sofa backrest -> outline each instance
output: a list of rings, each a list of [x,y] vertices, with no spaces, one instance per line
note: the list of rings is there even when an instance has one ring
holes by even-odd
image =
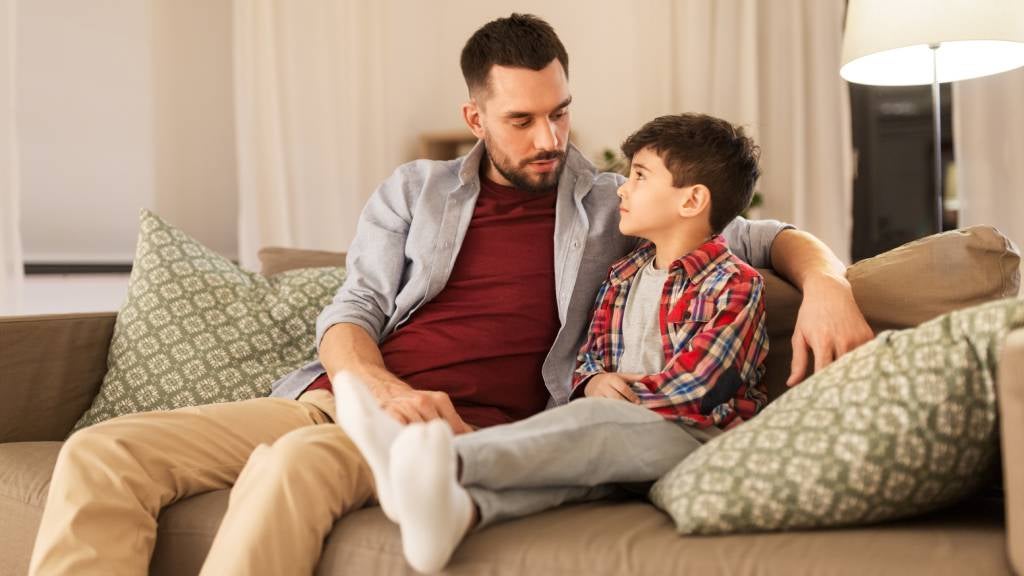
[[[858,304],[874,331],[911,327],[944,313],[996,299],[1017,296],[1020,286],[1020,254],[1012,242],[995,228],[988,226],[976,226],[926,237],[857,263],[847,269],[847,276]],[[761,269],[766,281],[767,326],[770,342],[766,380],[772,400],[785,391],[792,355],[791,340],[801,299],[800,291],[770,270]],[[345,253],[271,247],[260,250],[261,272],[266,275],[309,266],[345,266]]]

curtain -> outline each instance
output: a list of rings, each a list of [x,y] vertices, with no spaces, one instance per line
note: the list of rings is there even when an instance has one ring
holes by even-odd
[[[334,0],[283,2],[272,0],[234,0],[235,109],[239,191],[239,260],[244,267],[257,268],[257,249],[270,245],[345,250],[353,236],[359,212],[380,178],[380,163],[390,159],[382,150],[386,111],[381,105],[384,68],[382,64],[384,20],[381,3]]]
[[[1019,248],[1024,246],[1024,162],[1024,106],[1024,67],[1002,74],[960,82],[953,83],[953,133],[956,164],[956,183],[960,204],[960,227],[981,224],[993,225],[1013,240]]]
[[[762,175],[759,186],[765,202],[760,215],[790,222],[824,240],[845,262],[849,262],[852,226],[852,142],[848,88],[838,75],[845,4],[843,0],[679,0],[672,3],[672,39],[673,109],[680,112],[705,112],[744,126],[762,147]]]
[[[0,0],[0,30],[4,31],[0,37],[0,314],[16,314],[20,308],[23,278],[23,267],[19,225],[20,211],[18,199],[19,187],[17,153],[17,138],[15,104],[15,44],[16,0]]]

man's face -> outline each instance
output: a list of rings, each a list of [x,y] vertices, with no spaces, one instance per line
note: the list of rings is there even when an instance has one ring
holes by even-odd
[[[521,68],[494,66],[490,71],[488,88],[474,95],[473,100],[464,107],[464,115],[476,135],[484,140],[490,162],[486,176],[501,184],[511,185],[530,192],[546,191],[556,186],[564,166],[570,126],[569,106],[571,99],[564,70],[557,59],[540,71]]]

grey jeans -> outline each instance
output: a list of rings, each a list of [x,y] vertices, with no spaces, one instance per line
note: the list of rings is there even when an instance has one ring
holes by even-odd
[[[701,430],[671,422],[645,408],[625,401],[600,398],[583,398],[515,423],[498,426],[455,437],[455,449],[462,463],[460,481],[480,509],[479,528],[503,520],[525,516],[568,503],[604,498],[617,492],[621,484],[649,483],[660,477],[719,431]]]

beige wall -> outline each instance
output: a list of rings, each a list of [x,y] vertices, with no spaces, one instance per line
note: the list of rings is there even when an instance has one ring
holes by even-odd
[[[133,255],[140,207],[153,209],[216,250],[232,257],[236,252],[236,206],[230,42],[231,0],[20,0],[18,8],[18,52],[17,71],[23,243],[27,261],[129,261]]]
[[[19,82],[23,233],[27,260],[126,260],[132,256],[139,207],[151,208],[219,252],[234,257],[237,253],[237,184],[234,137],[231,0],[19,0]],[[537,13],[553,24],[569,51],[575,142],[593,159],[605,148],[616,149],[625,136],[655,115],[671,112],[673,84],[664,72],[672,64],[670,0],[564,2],[451,0],[441,1],[379,0],[385,23],[383,32],[386,115],[380,126],[384,151],[371,170],[373,182],[382,180],[395,166],[416,156],[419,133],[463,128],[458,108],[467,96],[457,61],[464,41],[480,24],[513,11]],[[356,206],[373,191],[354,190]]]

